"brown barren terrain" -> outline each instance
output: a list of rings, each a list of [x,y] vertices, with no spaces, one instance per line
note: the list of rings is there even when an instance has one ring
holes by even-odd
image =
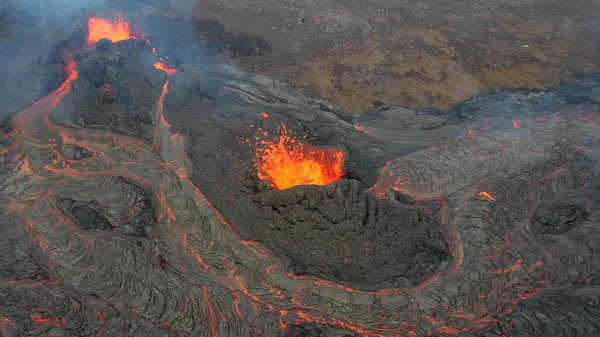
[[[599,43],[600,2],[587,0],[567,1],[546,0],[538,1],[431,1],[352,0],[348,1],[267,0],[263,1],[232,0],[209,0],[193,4],[188,0],[172,0],[169,15],[218,20],[226,31],[248,34],[248,46],[240,53],[240,41],[232,43],[225,42],[224,55],[234,58],[237,64],[246,70],[265,74],[306,88],[315,96],[333,101],[347,113],[356,113],[381,104],[398,104],[413,107],[433,107],[444,109],[481,91],[516,86],[548,87],[557,85],[559,80],[578,72],[597,71],[600,58]],[[256,43],[255,37],[263,37],[264,43]],[[210,34],[209,30],[203,30],[200,37]]]

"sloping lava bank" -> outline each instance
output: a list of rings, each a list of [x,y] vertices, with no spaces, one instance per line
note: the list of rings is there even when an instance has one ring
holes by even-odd
[[[58,47],[55,65],[63,64],[65,84],[22,112],[3,125],[0,148],[0,330],[4,335],[101,336],[430,336],[434,335],[485,336],[592,336],[600,333],[600,212],[600,75],[583,75],[564,82],[559,88],[546,91],[517,89],[484,93],[445,111],[381,107],[350,119],[329,103],[308,98],[302,90],[263,76],[243,73],[226,65],[153,65],[159,60],[145,40],[98,41],[92,50],[77,36]],[[282,123],[294,138],[310,146],[333,147],[345,152],[345,177],[326,186],[298,186],[279,191],[257,177],[256,150],[263,140],[274,140]]]

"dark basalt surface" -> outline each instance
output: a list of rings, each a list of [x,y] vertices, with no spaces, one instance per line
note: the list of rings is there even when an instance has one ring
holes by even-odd
[[[515,89],[483,93],[446,111],[383,106],[351,118],[342,116],[334,105],[309,98],[303,90],[266,77],[243,73],[224,65],[177,65],[178,72],[170,76],[164,114],[172,132],[183,136],[189,164],[178,149],[179,139],[162,133],[152,116],[167,76],[151,66],[156,60],[145,41],[103,42],[91,51],[75,37],[65,44],[78,64],[79,77],[71,83],[71,89],[45,121],[38,109],[15,118],[0,139],[2,155],[0,197],[0,229],[6,234],[0,238],[0,311],[10,336],[51,334],[55,336],[128,334],[132,336],[351,336],[360,334],[390,336],[504,336],[593,336],[600,332],[598,276],[600,231],[600,149],[599,144],[600,74],[581,75],[552,90]],[[300,186],[277,192],[258,179],[253,165],[255,136],[273,138],[282,122],[294,136],[312,145],[337,147],[346,153],[346,177],[327,186]],[[61,54],[56,64],[64,64],[68,55]]]
[[[93,153],[89,150],[77,145],[73,144],[63,144],[57,147],[57,151],[64,157],[72,160],[76,160],[88,158],[93,156]]]
[[[87,230],[96,230],[109,231],[119,234],[153,239],[157,220],[155,218],[156,210],[147,192],[135,185],[120,178],[108,178],[108,187],[113,191],[96,191],[86,198],[79,195],[77,199],[73,196],[62,195],[58,197],[58,204],[64,214],[73,218],[80,229]],[[118,203],[110,207],[106,205],[115,201],[107,199],[109,195],[113,198],[117,197]]]
[[[74,39],[70,39],[53,45],[44,49],[41,55],[31,60],[28,68],[21,73],[14,74],[10,73],[4,75],[1,88],[4,97],[0,102],[0,120],[5,121],[10,115],[19,111],[32,104],[49,92],[58,88],[65,78],[64,73],[65,63],[64,58],[70,49],[79,45],[81,42]]]
[[[422,282],[430,275],[446,266],[448,258],[447,248],[439,233],[439,225],[431,212],[427,212],[414,206],[400,205],[384,200],[380,200],[365,192],[359,182],[354,180],[341,180],[325,187],[315,186],[298,187],[283,191],[265,190],[252,196],[253,205],[246,212],[236,217],[240,224],[247,223],[257,224],[252,228],[245,226],[241,234],[243,238],[259,241],[290,258],[292,262],[292,270],[302,275],[307,274],[343,281],[351,281],[359,284],[383,287],[410,287]]]

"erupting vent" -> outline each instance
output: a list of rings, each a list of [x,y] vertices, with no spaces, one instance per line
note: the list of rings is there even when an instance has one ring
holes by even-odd
[[[331,148],[326,149],[310,147],[290,137],[287,129],[282,124],[278,131],[279,139],[276,143],[264,140],[260,142],[257,149],[255,162],[258,173],[259,179],[269,181],[272,187],[279,190],[283,190],[299,185],[326,185],[340,179],[344,173],[343,168],[344,152]]]
[[[90,17],[88,23],[88,32],[87,43],[91,46],[101,39],[105,38],[110,40],[114,43],[134,38],[137,39],[142,38],[141,34],[135,35],[130,28],[130,22],[125,20],[122,16],[118,16],[116,20],[111,23],[102,18],[96,17]]]

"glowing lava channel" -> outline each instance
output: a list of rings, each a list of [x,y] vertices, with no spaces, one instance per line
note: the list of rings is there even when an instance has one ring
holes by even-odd
[[[92,46],[99,40],[104,38],[108,39],[114,43],[130,39],[139,39],[144,37],[140,34],[133,34],[130,28],[130,22],[125,20],[122,16],[118,16],[116,20],[112,22],[112,23],[102,18],[96,17],[90,17],[88,21],[88,32],[87,41],[88,45]]]
[[[311,147],[290,137],[287,129],[282,124],[278,131],[279,139],[276,143],[264,140],[260,142],[256,150],[255,165],[260,179],[268,181],[274,189],[283,190],[299,185],[326,185],[340,179],[344,173],[343,166],[344,152],[331,148],[317,148]]]

